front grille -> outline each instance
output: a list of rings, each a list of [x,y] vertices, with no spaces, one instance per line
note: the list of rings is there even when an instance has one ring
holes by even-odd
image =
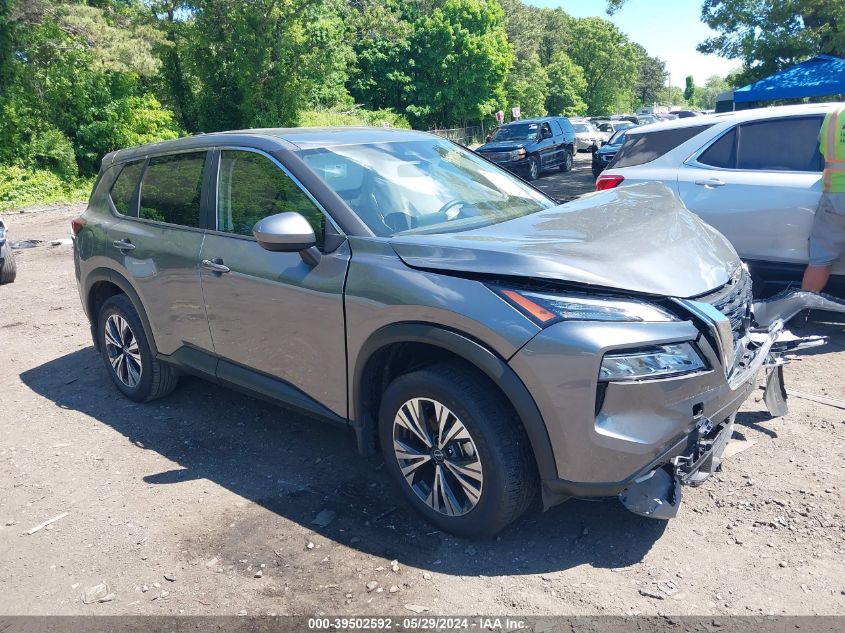
[[[509,160],[512,152],[481,152],[482,156],[492,161],[504,161]]]
[[[745,330],[749,321],[752,298],[752,285],[750,275],[743,267],[739,267],[734,273],[730,281],[721,288],[714,292],[695,299],[711,305],[729,319],[735,343],[745,336]]]

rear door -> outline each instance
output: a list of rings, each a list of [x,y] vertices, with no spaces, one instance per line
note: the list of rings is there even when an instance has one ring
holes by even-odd
[[[680,167],[678,174],[678,192],[685,205],[725,235],[743,259],[804,264],[808,261],[807,243],[821,191],[821,172],[823,164],[818,148],[818,135],[823,117],[814,115],[774,119],[745,123],[732,127],[695,154]]]
[[[110,199],[119,220],[110,227],[106,251],[116,269],[132,283],[144,305],[159,353],[170,354],[185,345],[212,350],[200,284],[198,264],[204,234],[200,226],[202,193],[207,151],[190,151],[149,158],[125,165],[111,188]]]
[[[316,401],[342,418],[347,418],[345,338],[343,290],[350,254],[346,239],[330,253],[324,253],[316,267],[305,263],[299,253],[271,252],[262,248],[251,234],[254,223],[266,216],[289,211],[301,213],[312,224],[320,249],[325,250],[325,236],[330,220],[313,199],[273,157],[248,148],[224,148],[215,155],[217,190],[213,219],[201,251],[201,279],[214,350],[221,359],[217,366],[219,378],[289,400],[304,402],[307,409]]]

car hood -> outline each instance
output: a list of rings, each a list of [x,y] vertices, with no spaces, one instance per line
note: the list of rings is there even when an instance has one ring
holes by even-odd
[[[737,253],[723,236],[686,209],[667,187],[658,183],[643,183],[586,195],[580,199],[533,214],[485,227],[456,233],[440,234],[397,235],[390,240],[394,250],[407,265],[421,269],[556,280],[639,293],[687,298],[703,294],[727,283],[730,274],[740,263]]]
[[[617,152],[621,146],[621,144],[617,144],[609,145],[611,144],[606,144],[597,149],[598,153],[602,153]]]
[[[492,152],[511,151],[523,148],[532,142],[528,140],[519,141],[515,140],[511,141],[494,141],[483,145],[477,148],[476,152]]]

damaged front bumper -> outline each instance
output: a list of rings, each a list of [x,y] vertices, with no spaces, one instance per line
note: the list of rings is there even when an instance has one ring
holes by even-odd
[[[717,425],[707,418],[697,420],[686,450],[663,464],[637,477],[618,496],[622,504],[633,513],[652,518],[668,520],[676,516],[682,499],[682,485],[698,486],[720,469],[722,456],[733,432],[735,413]],[[777,304],[760,308],[767,326],[749,329],[743,348],[744,352],[735,361],[734,367],[727,380],[731,390],[736,390],[756,379],[758,372],[765,367],[767,373],[764,401],[773,417],[787,414],[787,396],[783,380],[783,365],[787,362],[785,353],[822,345],[827,341],[821,336],[797,337],[784,328],[784,321],[806,308],[821,305],[816,294],[797,292],[797,296],[780,298]]]

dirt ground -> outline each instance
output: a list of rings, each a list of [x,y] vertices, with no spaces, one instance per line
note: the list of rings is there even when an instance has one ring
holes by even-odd
[[[10,224],[10,240],[46,240],[34,248],[16,251],[19,273],[15,284],[0,287],[0,614],[359,614],[485,614],[845,614],[845,410],[791,397],[789,416],[771,420],[757,394],[744,405],[724,471],[699,488],[686,490],[680,516],[667,523],[628,514],[617,501],[570,501],[545,513],[533,511],[494,540],[462,541],[432,529],[404,506],[377,460],[358,458],[352,434],[196,379],[185,379],[172,396],[148,405],[133,404],[115,391],[92,344],[76,290],[70,245],[50,246],[48,241],[69,236],[69,222],[83,207],[76,205],[2,216]],[[807,330],[832,336],[829,345],[786,367],[787,388],[814,394],[845,398],[845,325],[815,322]],[[556,174],[540,180],[541,185],[566,189],[568,175]],[[323,509],[337,514],[326,527],[312,523]],[[29,530],[58,515],[63,517],[30,535]]]

